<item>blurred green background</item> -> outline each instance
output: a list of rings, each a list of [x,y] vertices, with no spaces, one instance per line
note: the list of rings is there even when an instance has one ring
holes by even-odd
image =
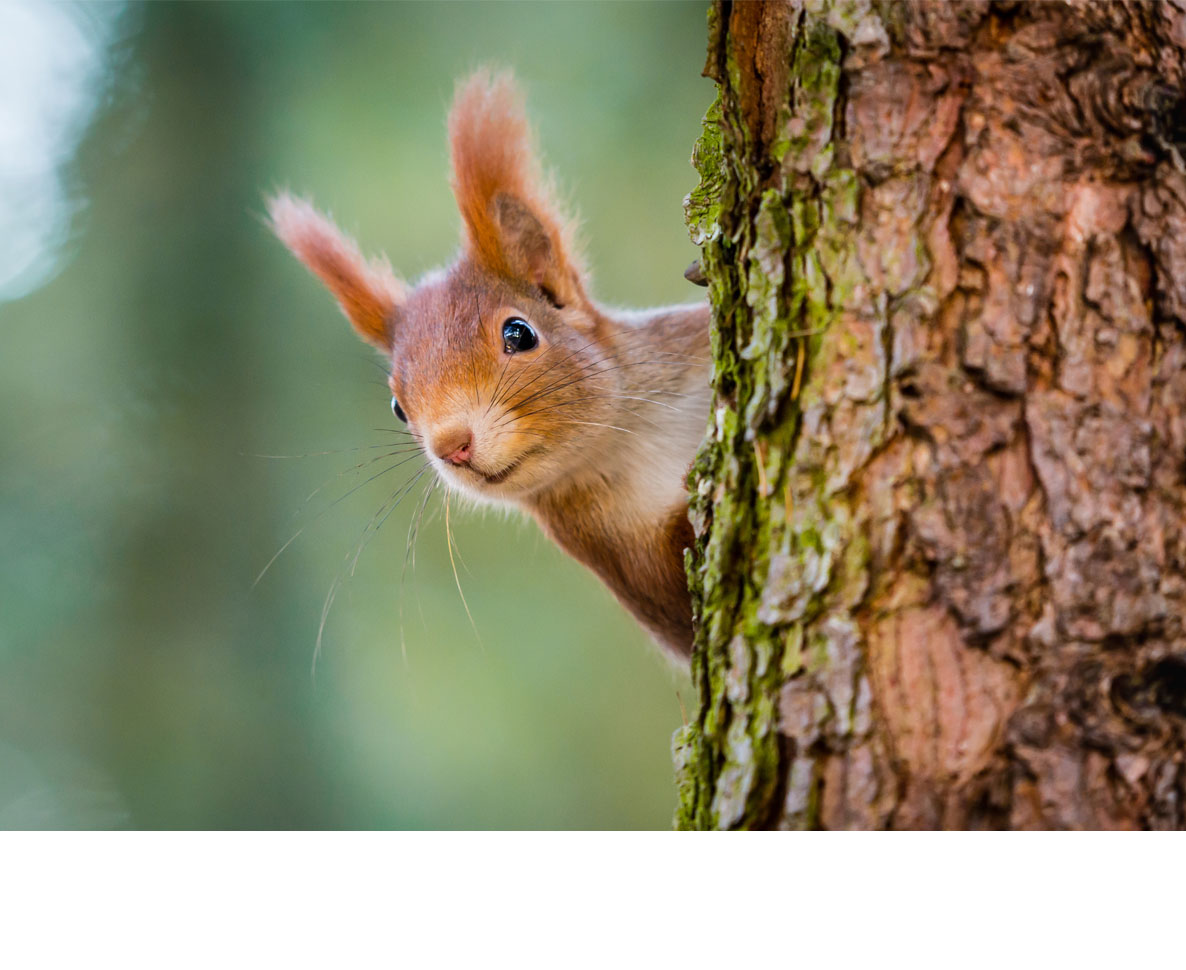
[[[481,638],[471,629],[451,572],[438,498],[429,505],[412,569],[400,580],[417,491],[386,522],[343,583],[329,614],[315,676],[310,672],[325,596],[395,482],[390,474],[331,504],[367,477],[351,470],[393,425],[382,375],[327,295],[263,228],[262,193],[280,185],[308,194],[410,278],[453,257],[459,229],[447,183],[444,119],[455,79],[483,62],[511,65],[524,87],[545,160],[581,214],[596,297],[611,304],[642,305],[696,299],[681,272],[695,255],[682,224],[681,198],[696,182],[687,160],[712,88],[702,77],[706,9],[702,3],[406,4],[152,4],[125,9],[108,50],[97,115],[64,172],[80,207],[56,276],[0,307],[0,826],[182,828],[668,828],[675,803],[668,741],[692,692],[598,583],[515,515],[451,508],[461,582]],[[295,531],[305,528],[254,588],[255,576]],[[35,96],[10,85],[0,98]]]

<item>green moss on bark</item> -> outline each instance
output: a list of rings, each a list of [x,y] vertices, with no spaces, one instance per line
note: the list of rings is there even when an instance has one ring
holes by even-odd
[[[822,596],[847,546],[847,529],[822,502],[803,509],[794,507],[792,474],[800,437],[799,399],[823,334],[835,318],[848,286],[838,238],[855,213],[857,186],[853,173],[836,168],[832,145],[839,90],[841,44],[835,30],[813,14],[796,14],[790,29],[787,81],[774,135],[765,142],[745,124],[746,74],[738,66],[728,25],[717,25],[708,61],[723,64],[718,97],[711,107],[693,157],[702,182],[687,200],[688,229],[699,244],[713,308],[714,406],[706,439],[690,472],[691,516],[699,539],[687,562],[698,626],[692,664],[702,703],[698,718],[673,738],[680,801],[675,822],[682,828],[752,827],[764,824],[776,810],[781,784],[778,696],[782,683],[809,664],[818,641],[804,638],[805,622],[820,612]]]

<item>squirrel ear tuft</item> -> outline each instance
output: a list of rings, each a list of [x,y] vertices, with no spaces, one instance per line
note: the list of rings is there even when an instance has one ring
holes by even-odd
[[[309,202],[282,193],[268,199],[269,226],[295,256],[327,286],[360,336],[382,350],[390,351],[393,323],[406,298],[406,288],[395,276],[386,259],[365,260],[355,243],[328,218],[317,211]]]
[[[539,171],[532,149],[530,133],[523,111],[521,97],[509,71],[494,75],[484,70],[459,83],[449,118],[454,193],[463,220],[465,244],[471,256],[490,271],[537,286],[551,302],[561,307],[584,299],[580,269],[569,242],[567,225]]]

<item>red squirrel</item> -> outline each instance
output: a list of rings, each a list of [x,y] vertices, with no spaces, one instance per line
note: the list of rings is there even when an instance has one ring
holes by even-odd
[[[705,302],[640,311],[611,310],[592,301],[571,231],[538,169],[519,93],[511,76],[480,72],[459,84],[448,120],[454,193],[463,224],[461,253],[451,267],[429,273],[412,288],[398,279],[385,259],[366,261],[353,241],[308,203],[283,193],[269,200],[271,227],[288,248],[327,286],[360,336],[381,351],[389,365],[393,412],[410,427],[444,484],[481,501],[511,504],[529,513],[559,546],[594,572],[653,637],[675,657],[687,658],[692,644],[692,614],[682,555],[694,538],[687,514],[686,475],[707,425],[710,402],[709,308]]]

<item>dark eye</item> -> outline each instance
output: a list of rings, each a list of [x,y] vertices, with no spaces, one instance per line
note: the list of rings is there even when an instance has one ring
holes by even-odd
[[[394,415],[402,422],[406,424],[407,422],[407,418],[396,397],[391,397],[391,408]]]
[[[504,342],[504,353],[513,354],[530,350],[538,346],[538,337],[530,325],[524,320],[520,318],[510,318],[503,323],[502,334]]]

